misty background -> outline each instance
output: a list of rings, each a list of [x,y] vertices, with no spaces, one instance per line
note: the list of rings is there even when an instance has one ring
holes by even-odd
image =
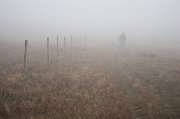
[[[73,35],[79,37],[81,34],[91,40],[117,41],[121,33],[124,32],[127,34],[128,43],[141,43],[153,43],[157,44],[175,46],[179,46],[180,42],[180,0],[0,0],[0,40],[40,40],[44,39],[48,36],[55,38],[58,34],[60,37],[65,35],[68,36]]]

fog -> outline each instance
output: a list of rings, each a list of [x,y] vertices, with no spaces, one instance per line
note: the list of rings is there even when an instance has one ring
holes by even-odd
[[[179,119],[180,115],[180,42],[180,0],[0,0],[0,119],[173,119]]]
[[[129,41],[134,42],[140,41],[151,42],[161,42],[159,43],[170,42],[171,44],[175,44],[179,43],[180,19],[180,0],[0,0],[0,40],[36,40],[45,38],[46,36],[55,37],[58,35],[60,36],[73,35],[78,36],[82,35],[86,36],[90,39],[116,41],[119,37],[122,32],[126,32]]]

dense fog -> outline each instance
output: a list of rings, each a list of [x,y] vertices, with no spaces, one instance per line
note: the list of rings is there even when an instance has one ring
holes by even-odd
[[[180,115],[180,22],[180,0],[0,0],[0,119],[179,119]]]
[[[128,41],[132,44],[137,42],[142,44],[145,43],[153,43],[163,45],[163,44],[175,46],[180,43],[179,41],[180,37],[179,30],[180,32],[180,1],[178,0],[0,0],[0,40],[42,40],[48,36],[56,38],[56,36],[68,36],[73,35],[77,37],[82,36],[92,40],[98,40],[117,41],[121,33],[124,32],[127,34]]]

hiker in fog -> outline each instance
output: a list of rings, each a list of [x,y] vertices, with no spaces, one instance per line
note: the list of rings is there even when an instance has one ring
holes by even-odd
[[[126,42],[126,36],[124,32],[122,32],[121,37],[120,35],[119,41],[121,45],[121,47],[124,47]]]

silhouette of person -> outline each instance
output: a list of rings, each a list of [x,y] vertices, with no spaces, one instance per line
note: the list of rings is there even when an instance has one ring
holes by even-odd
[[[121,47],[125,47],[124,46],[126,42],[126,36],[124,32],[122,32],[122,34],[120,36],[119,41],[121,45]]]

